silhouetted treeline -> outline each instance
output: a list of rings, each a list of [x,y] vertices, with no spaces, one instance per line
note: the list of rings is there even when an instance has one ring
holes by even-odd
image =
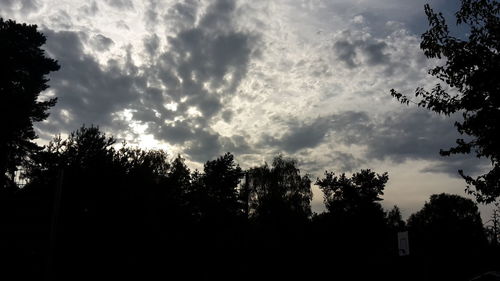
[[[282,156],[275,157],[272,163],[244,170],[236,163],[232,154],[228,153],[204,164],[203,171],[191,171],[180,156],[171,159],[164,151],[133,148],[126,146],[116,148],[114,139],[106,136],[95,127],[82,127],[66,139],[56,138],[42,150],[34,154],[23,168],[27,182],[25,186],[0,190],[0,248],[2,275],[24,280],[45,278],[55,280],[136,278],[142,280],[174,278],[218,279],[222,278],[259,280],[267,278],[316,280],[321,279],[356,280],[362,278],[390,280],[468,280],[477,274],[498,268],[499,261],[498,240],[488,237],[474,201],[455,195],[441,194],[432,196],[422,209],[403,222],[399,208],[384,210],[380,203],[389,175],[362,169],[351,176],[329,172],[315,182],[323,190],[326,213],[316,214],[311,213],[312,181],[308,175],[301,174],[296,161]],[[410,256],[399,256],[397,235],[398,231],[409,231]]]

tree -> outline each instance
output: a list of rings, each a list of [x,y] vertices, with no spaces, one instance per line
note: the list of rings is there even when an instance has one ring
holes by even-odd
[[[486,223],[489,224],[486,228],[486,233],[487,231],[488,238],[492,246],[496,251],[499,246],[500,246],[500,203],[496,202],[494,205],[495,207],[492,214],[490,218]]]
[[[404,95],[392,89],[390,94],[403,104],[415,103],[420,107],[424,107],[440,114],[450,115],[456,113],[462,113],[463,121],[455,123],[458,133],[470,137],[466,140],[461,138],[456,141],[457,145],[447,150],[441,150],[440,154],[444,156],[455,154],[467,154],[473,152],[479,157],[486,157],[491,161],[492,169],[487,173],[476,178],[466,175],[460,170],[460,174],[468,184],[467,191],[475,195],[480,202],[490,203],[500,196],[500,140],[499,136],[500,104],[500,81],[498,77],[500,70],[500,3],[494,0],[463,0],[460,10],[456,13],[457,25],[466,25],[469,29],[468,40],[462,40],[451,35],[443,15],[432,10],[429,5],[425,5],[425,12],[428,18],[430,26],[429,30],[422,35],[421,49],[428,58],[444,59],[444,64],[429,70],[429,74],[433,75],[448,85],[452,89],[448,90],[438,83],[432,90],[428,91],[421,88],[416,89],[415,96],[419,98],[419,102],[414,102]]]
[[[411,215],[408,221],[408,229],[410,236],[410,252],[416,259],[416,265],[422,263],[417,270],[422,272],[421,267],[427,268],[437,279],[467,280],[480,270],[485,257],[485,249],[487,242],[480,214],[477,206],[472,200],[456,195],[442,193],[432,195],[421,210]]]
[[[234,160],[234,156],[230,153],[226,153],[225,155],[221,156],[214,160],[205,162],[203,173],[195,171],[192,176],[193,182],[189,196],[194,209],[199,209],[197,212],[199,216],[209,220],[212,223],[229,223],[235,218],[242,215],[242,206],[240,206],[238,199],[238,192],[237,188],[243,176],[242,170]]]
[[[184,193],[187,192],[189,188],[191,180],[191,174],[189,169],[184,162],[184,159],[179,155],[171,162],[170,169],[168,175],[169,180],[170,184],[175,185],[182,189]]]
[[[237,188],[243,176],[242,170],[234,160],[234,156],[230,153],[228,153],[212,161],[207,161],[204,166],[204,179],[205,191],[207,194],[211,203],[212,207],[210,208],[223,218],[228,218],[240,215],[241,211],[241,207],[238,203]]]
[[[245,186],[248,190],[249,202],[252,216],[262,221],[281,223],[304,220],[310,217],[311,213],[310,203],[312,199],[311,182],[308,175],[301,176],[300,171],[297,166],[297,161],[293,159],[287,159],[280,155],[274,158],[271,168],[267,163],[262,166],[253,168],[247,171],[246,181]]]
[[[5,187],[9,181],[13,182],[15,172],[25,157],[40,148],[32,141],[37,137],[33,128],[33,122],[39,122],[45,120],[48,116],[47,110],[56,104],[56,97],[42,102],[39,98],[40,93],[48,88],[46,75],[50,72],[60,69],[57,61],[47,57],[41,47],[45,43],[46,39],[44,35],[37,31],[37,25],[19,24],[11,20],[5,21],[0,17],[0,59],[2,66],[0,70],[0,93],[2,101],[0,105],[0,122],[2,130],[0,141],[0,188]]]
[[[365,209],[375,206],[374,204],[382,200],[380,197],[383,193],[384,187],[388,180],[387,172],[381,175],[368,170],[362,170],[358,173],[354,173],[350,179],[344,173],[339,176],[335,176],[334,172],[325,172],[325,178],[321,179],[317,179],[316,183],[324,193],[324,202],[328,211],[333,213],[337,212],[350,213],[352,214]]]
[[[325,177],[322,179],[317,179],[316,183],[324,194],[324,202],[328,212],[326,215],[338,235],[342,236],[352,242],[356,235],[370,231],[370,239],[363,239],[366,243],[375,245],[379,243],[387,224],[386,215],[380,203],[384,188],[388,180],[387,172],[381,175],[367,169],[353,174],[349,179],[344,173],[337,177],[333,172],[325,172]]]
[[[394,250],[393,241],[389,241],[392,234],[388,231],[386,215],[383,208],[379,202],[382,200],[383,191],[388,180],[388,173],[378,174],[366,168],[349,176],[344,173],[337,176],[332,172],[327,171],[322,179],[318,178],[316,184],[323,191],[325,204],[327,211],[316,218],[315,223],[318,233],[315,238],[325,242],[322,250],[330,256],[328,263],[336,264],[343,279],[352,279],[353,273],[356,279],[365,279],[369,276],[359,276],[367,271],[383,280],[388,278],[374,274],[384,267],[384,263]],[[358,271],[362,264],[363,272]]]
[[[387,220],[387,223],[390,229],[394,231],[402,231],[406,228],[406,224],[404,220],[402,218],[401,212],[398,206],[395,205],[389,212],[388,211],[386,216]]]
[[[310,203],[312,199],[311,183],[308,174],[302,176],[296,160],[278,155],[273,160],[271,165],[266,164],[246,170],[244,183],[241,191],[243,202],[247,202],[247,212],[250,224],[249,230],[242,236],[247,238],[246,242],[247,264],[255,265],[250,270],[256,278],[263,276],[275,276],[281,279],[292,279],[297,276],[310,274],[311,270],[309,263],[311,254],[309,250],[310,243],[309,236],[307,232],[311,215],[311,208]]]

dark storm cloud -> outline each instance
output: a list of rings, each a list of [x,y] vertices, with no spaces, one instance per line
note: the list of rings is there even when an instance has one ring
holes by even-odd
[[[47,37],[47,43],[45,47],[51,57],[56,58],[61,66],[60,70],[51,75],[50,86],[58,98],[58,102],[51,112],[48,125],[43,123],[38,126],[42,129],[46,129],[54,132],[59,131],[71,131],[76,129],[84,123],[100,125],[113,129],[119,129],[121,124],[117,123],[113,114],[126,108],[137,100],[137,87],[144,87],[145,83],[141,78],[130,74],[132,69],[123,69],[117,62],[111,61],[104,67],[100,66],[94,57],[84,53],[83,44],[87,37],[84,33],[65,31],[55,32],[51,30],[42,31]]]
[[[134,7],[134,6],[131,0],[105,0],[105,1],[108,5],[118,9],[133,9]]]
[[[90,42],[93,48],[98,51],[103,52],[101,51],[106,51],[114,44],[113,40],[109,38],[102,35],[103,34],[98,34],[94,36],[93,36]]]

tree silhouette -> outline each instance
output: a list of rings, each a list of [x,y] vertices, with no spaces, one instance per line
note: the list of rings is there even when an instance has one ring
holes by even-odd
[[[462,113],[463,121],[454,123],[459,133],[467,135],[470,139],[457,139],[457,146],[439,152],[443,156],[474,152],[477,157],[485,157],[491,160],[492,168],[489,172],[476,178],[465,175],[461,169],[459,174],[467,181],[469,192],[475,194],[479,201],[489,203],[500,196],[500,140],[498,136],[500,113],[500,99],[498,94],[500,87],[498,76],[500,72],[500,3],[494,0],[462,0],[462,6],[456,14],[457,25],[464,24],[469,28],[468,40],[462,40],[451,35],[442,14],[434,12],[428,4],[424,7],[430,26],[429,30],[422,35],[421,49],[428,58],[444,59],[444,64],[431,69],[429,73],[443,81],[449,86],[457,90],[457,94],[450,93],[438,83],[430,92],[421,88],[416,89],[415,96],[419,98],[417,105],[442,114]],[[391,94],[403,104],[408,104],[413,101],[402,94],[392,89]]]
[[[394,255],[394,244],[396,240],[395,234],[388,226],[386,215],[380,203],[388,177],[387,173],[379,174],[367,169],[354,173],[350,178],[343,173],[338,176],[331,172],[326,172],[322,179],[318,178],[316,183],[324,194],[324,201],[327,212],[316,217],[314,221],[318,233],[316,238],[325,241],[336,241],[329,244],[325,242],[323,252],[336,253],[331,258],[338,268],[338,274],[345,279],[362,279],[369,278],[387,279],[386,272],[381,272],[380,268],[386,267],[391,262],[390,258]],[[361,263],[363,270],[358,270]]]
[[[337,176],[332,172],[325,172],[325,178],[321,179],[317,179],[316,183],[324,193],[324,202],[328,211],[333,214],[347,214],[350,216],[357,216],[362,217],[375,215],[376,212],[381,219],[383,212],[381,206],[377,202],[383,200],[379,197],[383,194],[384,187],[388,180],[387,173],[380,175],[368,169],[355,173],[349,178],[344,174]]]
[[[411,253],[416,259],[416,266],[421,265],[418,271],[427,273],[427,278],[438,280],[444,278],[456,280],[468,280],[472,275],[481,271],[485,256],[485,249],[487,242],[482,222],[477,206],[472,200],[457,195],[443,194],[431,195],[430,201],[425,203],[423,208],[408,219],[408,228],[410,235],[410,243]]]
[[[253,168],[248,170],[246,178],[247,182],[245,187],[249,189],[249,202],[251,210],[251,214],[255,219],[276,223],[285,223],[289,220],[306,220],[311,214],[310,202],[312,199],[311,182],[308,175],[301,176],[297,164],[296,160],[284,158],[281,154],[274,158],[271,168],[267,163],[262,166]]]
[[[496,257],[493,250],[481,257],[487,244],[477,208],[471,200],[451,195],[436,195],[417,213],[411,216],[407,227],[410,233],[411,256],[402,263],[397,254],[396,232],[407,229],[396,206],[386,214],[380,204],[388,176],[363,169],[349,177],[328,172],[316,182],[324,192],[328,212],[311,216],[310,202],[312,197],[309,176],[302,176],[295,160],[277,156],[270,167],[266,164],[243,172],[230,153],[205,163],[203,172],[191,172],[180,155],[170,161],[164,151],[146,150],[124,146],[118,149],[114,147],[115,140],[93,126],[80,128],[65,139],[57,137],[42,151],[33,156],[27,167],[28,184],[14,194],[15,204],[2,200],[0,238],[8,237],[9,247],[2,246],[1,258],[22,277],[31,278],[40,275],[54,210],[59,209],[55,240],[55,279],[66,279],[77,272],[85,279],[98,274],[110,277],[154,277],[181,274],[194,278],[234,277],[243,275],[255,278],[264,274],[285,278],[311,275],[316,279],[335,276],[340,279],[378,278],[395,280],[414,269],[413,279],[436,276],[442,279],[449,275],[460,279],[489,268],[482,261]],[[64,170],[59,208],[55,208],[57,201],[54,196],[61,169]],[[314,266],[335,269],[310,273]],[[461,265],[459,270],[447,274],[454,264]],[[9,236],[1,231],[9,226]],[[5,219],[7,213],[14,214],[9,220]],[[419,274],[422,267],[428,275]],[[310,245],[317,240],[320,247]],[[310,259],[311,255],[325,258]],[[245,173],[245,181],[239,183]]]
[[[274,276],[280,279],[294,278],[301,274],[306,274],[310,272],[309,255],[309,237],[306,232],[311,214],[311,208],[310,203],[312,199],[311,183],[308,174],[302,176],[296,160],[279,155],[274,158],[271,167],[266,162],[264,165],[252,168],[246,171],[245,178],[241,191],[241,202],[247,202],[247,212],[250,224],[250,236],[243,236],[248,238],[247,247],[250,254],[248,258],[250,263],[257,265],[251,268],[253,278],[258,278],[264,274],[268,276]]]
[[[406,223],[405,222],[402,218],[401,212],[398,206],[394,206],[386,215],[389,228],[395,232],[403,231],[406,227]]]
[[[238,193],[237,188],[243,175],[242,169],[239,166],[234,160],[234,156],[230,152],[212,161],[207,161],[204,166],[204,175],[203,179],[206,190],[205,191],[213,205],[208,208],[216,212],[217,217],[229,219],[234,216],[238,216],[241,212],[242,206],[239,205],[237,195]]]
[[[31,141],[37,137],[33,128],[33,123],[45,120],[48,116],[47,110],[56,104],[55,97],[45,101],[39,101],[39,94],[48,88],[46,75],[50,72],[58,70],[60,65],[54,60],[46,57],[41,47],[45,43],[46,39],[44,35],[37,31],[37,25],[19,24],[11,20],[5,21],[0,17],[0,60],[2,64],[0,71],[0,93],[2,101],[0,105],[0,119],[2,131],[0,135],[0,188],[3,189],[8,183],[12,186],[14,179],[14,173],[25,157],[38,150],[38,146]]]
[[[487,232],[488,238],[493,248],[497,250],[500,248],[500,203],[496,202],[498,203],[494,203],[495,207],[490,218],[486,223],[489,224],[486,228]]]

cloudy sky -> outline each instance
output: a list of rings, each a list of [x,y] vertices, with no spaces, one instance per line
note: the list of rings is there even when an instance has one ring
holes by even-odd
[[[275,1],[191,0],[182,1],[156,0],[138,1],[128,0],[78,1],[74,0],[5,0],[0,2],[0,16],[38,25],[47,38],[46,52],[61,63],[61,70],[50,75],[50,89],[44,95],[59,97],[49,119],[36,126],[41,140],[48,140],[58,133],[66,134],[85,124],[97,124],[106,132],[135,146],[166,149],[171,155],[182,154],[193,168],[201,168],[202,163],[230,151],[244,168],[261,164],[279,153],[298,158],[302,172],[321,177],[325,170],[350,173],[365,168],[389,173],[390,180],[384,196],[386,208],[398,203],[406,216],[419,209],[430,194],[444,192],[464,194],[465,184],[456,172],[460,168],[473,175],[480,172],[482,163],[468,157],[460,156],[444,158],[439,156],[439,149],[451,147],[458,136],[453,126],[454,118],[445,117],[420,109],[401,105],[390,96],[389,91],[394,88],[411,94],[417,86],[431,87],[438,82],[427,74],[427,69],[440,62],[425,59],[419,47],[420,37],[428,25],[422,7],[428,2],[451,20],[459,5],[457,0],[279,0]],[[315,188],[314,211],[322,211],[322,194]]]

